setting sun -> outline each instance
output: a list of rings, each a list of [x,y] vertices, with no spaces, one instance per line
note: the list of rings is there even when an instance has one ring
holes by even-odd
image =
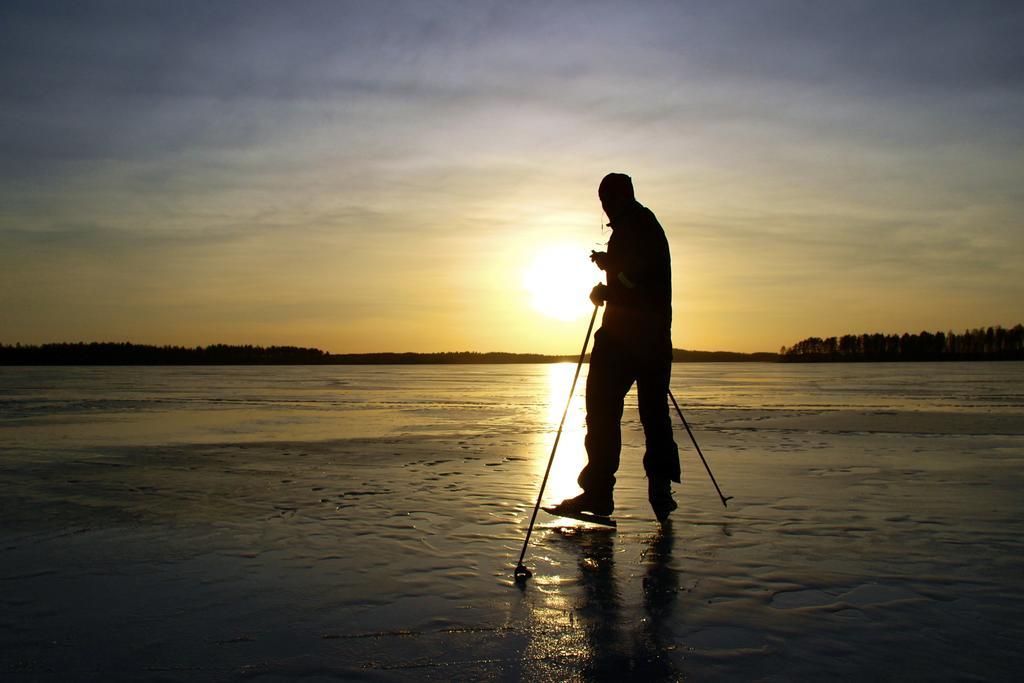
[[[587,248],[565,244],[547,248],[540,252],[523,273],[523,287],[530,295],[530,302],[533,308],[544,315],[564,321],[570,321],[584,317],[592,308],[589,299],[589,291],[602,280],[601,273],[589,260]]]

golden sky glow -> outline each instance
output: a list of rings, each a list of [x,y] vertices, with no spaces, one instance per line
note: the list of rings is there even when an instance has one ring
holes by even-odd
[[[908,3],[535,3],[310,3],[279,5],[68,5],[59,9],[10,2],[0,12],[0,177],[0,343],[103,340],[164,344],[254,343],[315,346],[335,352],[468,350],[576,353],[591,309],[585,295],[598,276],[587,256],[609,239],[595,193],[606,172],[625,171],[665,227],[672,248],[676,348],[769,351],[811,335],[929,330],[1018,323],[1024,316],[1024,197],[1020,13],[1013,5]],[[571,282],[582,294],[577,307],[567,300]],[[564,263],[552,282],[550,257]]]
[[[589,293],[594,285],[602,281],[602,273],[588,259],[584,260],[581,256],[588,253],[581,245],[564,244],[542,247],[529,263],[523,273],[523,287],[528,294],[530,303],[534,310],[546,316],[563,321],[571,321],[585,318],[593,307],[589,300]]]

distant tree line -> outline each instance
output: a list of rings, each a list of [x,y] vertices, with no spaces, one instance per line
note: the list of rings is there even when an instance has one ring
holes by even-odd
[[[332,354],[319,349],[293,346],[215,345],[194,347],[142,345],[125,342],[78,342],[35,345],[0,345],[0,365],[332,365],[497,364],[575,362],[579,356],[497,352],[378,353]],[[864,334],[825,338],[811,337],[774,353],[715,352],[673,349],[673,362],[774,362],[962,360],[1024,360],[1024,326],[1018,324],[1009,330],[999,326],[966,330],[962,333],[946,332],[910,334]]]
[[[41,345],[0,345],[0,365],[273,365],[296,364],[308,365],[385,364],[475,364],[498,363],[540,363],[576,360],[577,356],[563,356],[493,352],[389,353],[331,354],[316,348],[285,346],[226,345],[218,344],[204,347],[160,346],[109,342],[50,343]]]
[[[918,334],[888,334],[875,333],[823,338],[813,337],[805,339],[791,346],[780,349],[780,359],[785,362],[852,361],[932,361],[955,360],[1024,360],[1024,326],[1019,324],[1009,329],[999,326],[971,329],[958,334],[952,331],[931,333],[923,331]]]
[[[50,343],[36,346],[16,344],[12,346],[0,345],[0,364],[7,365],[209,365],[232,364],[315,364],[324,362],[330,355],[318,349],[287,346],[275,346],[231,345],[217,344],[204,347],[159,346],[111,342],[73,343]]]
[[[213,345],[204,347],[160,346],[110,342],[51,343],[39,345],[0,345],[0,365],[278,365],[291,364],[314,365],[342,365],[479,364],[576,362],[578,355],[551,355],[528,353],[486,352],[386,353],[331,354],[319,349],[289,346]],[[694,351],[673,349],[674,362],[759,361],[775,361],[778,357],[773,353],[743,353]]]
[[[773,362],[779,359],[778,354],[770,352],[745,353],[722,351],[702,351],[678,349],[673,349],[673,362]]]
[[[492,364],[529,363],[549,363],[578,360],[578,356],[566,356],[523,353],[491,352],[463,352],[415,353],[411,352],[399,353],[388,352],[355,354],[331,354],[327,362],[331,364],[352,365],[376,364]]]

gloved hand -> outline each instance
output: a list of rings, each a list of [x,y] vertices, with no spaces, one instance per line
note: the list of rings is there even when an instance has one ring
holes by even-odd
[[[592,250],[590,257],[591,261],[595,263],[599,269],[603,270],[607,270],[607,260],[608,256],[606,252],[598,252]]]
[[[590,301],[596,306],[602,305],[603,303],[607,301],[608,287],[603,284],[597,284],[592,290],[590,294]]]

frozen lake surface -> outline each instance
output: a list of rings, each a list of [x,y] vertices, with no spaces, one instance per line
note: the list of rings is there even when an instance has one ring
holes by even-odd
[[[521,590],[510,579],[574,370],[573,365],[0,368],[0,674],[5,680],[132,679],[317,679],[678,680],[956,679],[1015,680],[1024,662],[1024,520],[1024,363],[952,363],[948,364],[677,364],[672,386],[726,494],[735,498],[723,509],[683,430],[677,431],[685,475],[671,527],[659,528],[646,504],[635,394],[627,399],[615,532],[573,527],[543,514],[526,561],[536,576]],[[583,458],[582,377],[545,500],[572,495]]]

